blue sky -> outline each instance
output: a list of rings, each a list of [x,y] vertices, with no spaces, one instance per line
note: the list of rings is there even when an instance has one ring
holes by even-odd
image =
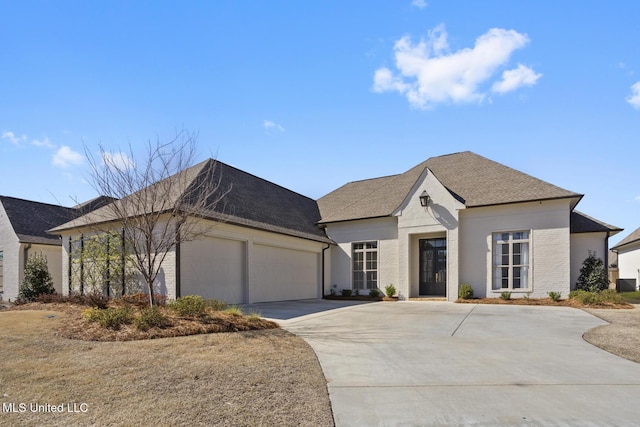
[[[0,149],[0,194],[67,205],[96,196],[89,182],[84,147],[95,154],[99,143],[113,150],[142,147],[148,140],[171,138],[179,128],[198,132],[200,159],[212,157],[315,199],[350,181],[400,173],[433,156],[469,150],[585,196],[577,209],[625,229],[613,243],[640,226],[640,58],[638,54],[640,2],[407,0],[403,1],[90,1],[0,1]]]

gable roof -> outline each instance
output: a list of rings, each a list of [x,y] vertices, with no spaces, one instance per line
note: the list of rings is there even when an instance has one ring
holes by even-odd
[[[602,232],[608,232],[610,237],[617,234],[624,229],[605,223],[576,210],[571,212],[570,221],[570,233],[579,233]]]
[[[543,200],[575,198],[577,203],[583,195],[566,190],[471,152],[467,151],[436,157],[432,157],[401,174],[348,183],[318,200],[323,223],[386,216],[391,215],[401,204],[426,168],[430,170],[452,195],[467,207],[477,207]]]
[[[5,196],[0,196],[0,202],[3,206],[14,232],[21,243],[28,243],[61,245],[60,238],[47,233],[47,230],[55,226],[71,220],[77,213],[76,209],[21,199]]]
[[[212,199],[202,216],[209,219],[220,220],[234,224],[324,242],[332,242],[316,224],[320,218],[318,207],[314,200],[221,162],[209,159],[166,179],[175,181],[175,192],[168,196],[165,206],[172,206],[180,198],[198,188],[198,183],[205,179],[212,179],[219,184],[221,191],[230,190],[218,204]],[[117,220],[112,211],[106,206],[51,230],[51,232],[58,232]],[[150,205],[138,214],[143,214],[157,208]],[[140,191],[153,191],[154,187],[161,184],[157,183]]]
[[[640,228],[638,228],[626,237],[613,247],[612,246],[611,250],[617,250],[623,248],[623,247],[637,242],[640,241]]]

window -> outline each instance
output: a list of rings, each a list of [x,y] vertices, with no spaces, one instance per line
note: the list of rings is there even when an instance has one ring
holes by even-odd
[[[3,251],[0,251],[0,261],[3,261]]]
[[[494,233],[493,238],[493,249],[494,257],[493,265],[494,269],[492,290],[524,290],[529,289],[529,231],[518,231],[516,232],[508,232]]]
[[[378,242],[361,242],[361,243],[352,243],[353,280],[352,286],[354,290],[368,290],[378,288]]]

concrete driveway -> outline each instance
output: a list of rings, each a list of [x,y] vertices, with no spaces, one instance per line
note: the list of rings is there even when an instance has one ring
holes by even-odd
[[[475,305],[429,302],[374,303],[353,305],[343,303],[334,311],[335,301],[308,301],[301,317],[290,315],[299,302],[281,303],[281,313],[271,304],[254,305],[263,315],[280,321],[282,327],[304,338],[315,351],[325,374],[337,426],[514,426],[637,426],[640,422],[640,365],[615,356],[590,345],[581,338],[584,332],[605,322],[582,311],[570,308],[496,305]]]

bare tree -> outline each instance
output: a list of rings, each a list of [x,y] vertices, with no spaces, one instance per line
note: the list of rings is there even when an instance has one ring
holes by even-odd
[[[131,146],[128,153],[109,151],[99,144],[100,157],[96,158],[85,146],[85,152],[91,168],[91,183],[99,194],[111,197],[118,200],[92,213],[91,228],[98,232],[111,232],[115,229],[121,230],[126,249],[133,260],[134,268],[146,285],[149,295],[149,301],[153,306],[154,286],[167,256],[179,243],[197,239],[210,230],[216,222],[201,220],[214,217],[221,212],[221,202],[230,189],[221,187],[221,174],[217,173],[216,162],[211,159],[195,165],[197,135],[183,130],[168,142],[147,142],[145,158],[137,158]]]

